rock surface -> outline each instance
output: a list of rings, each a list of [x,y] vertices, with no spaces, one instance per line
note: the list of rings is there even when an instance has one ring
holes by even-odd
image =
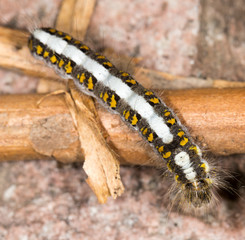
[[[220,204],[214,209],[213,213],[203,219],[190,215],[185,215],[174,210],[168,211],[164,197],[169,187],[167,182],[153,169],[137,167],[122,167],[121,171],[122,179],[126,188],[126,193],[115,201],[111,200],[105,205],[99,205],[94,195],[85,182],[86,177],[81,167],[68,166],[58,167],[55,161],[4,162],[0,164],[0,239],[12,240],[53,239],[172,239],[207,240],[211,239],[224,240],[239,240],[245,238],[245,209],[244,205],[245,163],[244,155],[216,159],[221,165],[229,169],[231,176],[228,180],[236,193],[227,190],[220,192]],[[196,76],[220,78],[231,80],[245,80],[245,63],[244,0],[235,1],[189,0],[181,2],[176,0],[160,1],[148,0],[144,1],[132,0],[118,1],[98,0],[88,33],[88,39],[94,39],[100,46],[112,48],[121,53],[129,56],[142,58],[141,65],[146,67],[158,70],[186,76]],[[28,1],[24,0],[20,7],[16,1],[0,1],[1,22],[13,27],[22,28],[30,28],[35,18],[52,26],[61,0]],[[8,71],[0,70],[0,93],[24,93],[34,91],[36,86],[37,80]]]

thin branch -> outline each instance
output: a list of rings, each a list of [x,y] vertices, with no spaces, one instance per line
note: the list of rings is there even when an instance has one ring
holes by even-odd
[[[72,118],[63,96],[51,96],[44,100],[38,109],[37,102],[43,95],[34,94],[30,95],[14,95],[0,96],[0,161],[38,159],[50,159],[54,158],[61,161],[77,161],[81,156],[81,148],[79,144],[79,134],[74,126]],[[214,154],[226,155],[238,153],[245,153],[245,124],[244,120],[245,116],[245,89],[200,89],[193,90],[165,91],[163,99],[178,112],[178,114],[185,123],[191,130],[193,137],[198,136],[203,138],[202,140]],[[132,164],[145,164],[152,153],[141,144],[135,144],[142,140],[135,131],[131,130],[122,122],[118,116],[114,115],[99,107],[98,112],[99,118],[103,126],[100,130],[102,132],[108,143],[120,157],[120,161]],[[84,146],[87,139],[81,138],[81,146]]]

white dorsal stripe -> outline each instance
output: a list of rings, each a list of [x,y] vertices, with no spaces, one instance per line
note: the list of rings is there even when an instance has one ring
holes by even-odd
[[[36,29],[33,33],[34,37],[44,44],[47,44],[47,42],[51,35],[48,33],[40,29]]]
[[[193,167],[190,167],[186,169],[183,171],[185,174],[188,174],[194,171]]]
[[[48,39],[46,44],[51,48],[49,49],[53,49],[55,48],[57,53],[59,54],[63,53],[64,49],[69,46],[67,42],[63,40],[61,41],[56,42],[56,36],[52,35],[50,35],[50,37]]]
[[[128,102],[130,106],[133,106],[133,109],[139,109],[138,113],[142,116],[148,116],[149,120],[150,119],[154,116],[154,110],[151,106],[150,104],[145,105],[145,100],[142,96],[138,95],[133,92],[129,98],[127,98],[127,102]],[[145,108],[141,107],[144,106]]]
[[[74,46],[67,44],[67,46],[63,49],[62,54],[66,56],[75,62],[79,65],[85,64],[84,63],[86,60],[86,56],[85,58],[84,54],[76,54],[77,48]],[[63,42],[65,42],[64,40]]]
[[[154,114],[149,120],[149,124],[152,128],[153,129],[158,129],[158,132],[157,133],[159,137],[160,135],[162,139],[167,138],[169,136],[165,136],[166,132],[170,131],[169,130],[168,126],[165,124],[162,118],[158,117],[158,115]],[[168,142],[172,142],[173,138],[173,135],[171,141]],[[168,139],[164,140],[166,141]]]
[[[176,164],[181,167],[181,168],[186,169],[190,166],[190,158],[188,154],[186,152],[182,151],[176,155],[174,159]]]
[[[167,144],[173,142],[173,136],[170,132],[170,130],[161,117],[160,117],[155,113],[154,109],[143,97],[132,91],[130,87],[124,83],[121,79],[111,75],[109,71],[102,65],[96,62],[74,46],[70,45],[64,40],[56,36],[50,34],[40,29],[38,29],[33,32],[34,37],[44,44],[45,44],[52,50],[58,53],[63,55],[72,60],[78,65],[80,65],[94,76],[97,80],[117,93],[118,96],[126,102],[127,102],[130,107],[141,115],[148,123],[152,129],[162,139],[163,143]]]
[[[197,174],[196,173],[194,169],[191,165],[190,158],[187,152],[181,151],[181,152],[177,154],[174,158],[175,163],[182,168],[186,178],[191,181],[194,181]]]
[[[188,180],[193,182],[193,180],[194,182],[197,175],[195,171],[193,171],[187,174],[185,174],[185,176]]]
[[[194,171],[193,167],[190,167],[182,172],[186,173],[185,174],[185,176],[188,180],[193,181],[195,180],[196,174],[195,169]]]

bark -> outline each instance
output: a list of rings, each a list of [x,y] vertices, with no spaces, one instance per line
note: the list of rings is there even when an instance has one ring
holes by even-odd
[[[46,97],[37,107],[37,102],[45,95],[35,94],[30,94],[26,95],[12,95],[0,96],[0,161],[38,159],[50,159],[54,158],[59,161],[68,162],[72,162],[82,158],[79,140],[79,134],[76,129],[71,113],[62,94]],[[198,90],[189,90],[165,91],[161,94],[158,92],[169,106],[176,110],[179,117],[191,131],[192,137],[198,137],[204,145],[205,149],[210,150],[217,155],[227,155],[245,152],[245,123],[244,119],[245,115],[245,89],[200,89]],[[152,164],[148,160],[152,153],[144,144],[136,144],[142,140],[135,131],[131,130],[120,120],[119,116],[110,113],[97,105],[99,120],[93,123],[105,137],[107,142],[115,151],[120,156],[121,162],[126,162],[130,164]],[[89,138],[80,138],[82,148],[86,145]],[[100,154],[105,154],[101,149]],[[102,126],[98,123],[101,122]]]

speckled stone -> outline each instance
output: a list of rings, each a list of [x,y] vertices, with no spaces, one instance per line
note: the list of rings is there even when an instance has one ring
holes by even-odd
[[[129,56],[142,58],[141,65],[146,67],[155,69],[161,71],[169,72],[173,74],[189,76],[197,51],[196,44],[199,28],[199,0],[187,0],[180,4],[175,0],[161,0],[159,1],[145,0],[143,4],[142,1],[116,1],[104,0],[97,3],[89,30],[89,35],[94,37],[102,39],[106,47],[111,47]],[[106,11],[107,17],[104,17]]]
[[[219,158],[215,160],[228,169],[232,177],[226,179],[237,194],[227,191],[221,191],[220,203],[212,214],[203,219],[182,214],[177,211],[167,209],[168,202],[164,197],[169,188],[168,182],[160,177],[160,173],[154,169],[135,167],[122,167],[121,174],[126,190],[122,197],[115,200],[110,199],[106,205],[100,205],[85,181],[86,176],[81,168],[76,168],[70,165],[58,168],[55,161],[32,161],[0,163],[0,240],[71,239],[113,239],[190,240],[240,240],[245,238],[245,214],[244,199],[245,195],[244,186],[245,160],[244,156],[231,156],[224,158]],[[212,41],[219,41],[219,35],[224,40],[224,34],[213,36],[220,28],[212,24],[212,17],[208,23],[209,32],[206,37],[204,29],[201,35],[200,30],[204,23],[198,18],[203,14],[210,17],[212,5],[216,1],[201,1],[209,4],[203,13],[204,5],[200,5],[198,0],[179,1],[175,0],[146,1],[132,0],[118,1],[98,0],[88,33],[88,37],[127,55],[141,57],[143,66],[168,72],[188,76],[192,74],[206,76],[238,76],[243,80],[245,75],[236,75],[237,68],[228,69],[228,65],[222,65],[224,57],[216,57],[214,62],[210,56]],[[27,13],[31,16],[41,16],[41,20],[53,24],[60,0],[31,1],[27,0],[18,5],[15,1],[0,1],[1,22],[19,28],[28,28],[25,18],[20,16]],[[0,93],[26,93],[34,90],[36,85],[35,80],[10,72],[0,70]],[[236,48],[232,45],[234,37],[237,33],[241,42],[243,32],[238,34],[235,23],[226,19],[229,28],[231,52],[236,53],[236,61],[244,63],[243,45],[239,44]],[[200,35],[203,41],[208,35],[208,59],[205,55],[205,48],[200,46]],[[226,52],[221,45],[213,56],[225,56]],[[220,66],[226,66],[227,70],[225,75],[220,70]],[[222,7],[216,3],[214,14]],[[205,17],[205,25],[209,19]],[[225,18],[222,13],[221,19]],[[202,60],[200,64],[200,55]]]

